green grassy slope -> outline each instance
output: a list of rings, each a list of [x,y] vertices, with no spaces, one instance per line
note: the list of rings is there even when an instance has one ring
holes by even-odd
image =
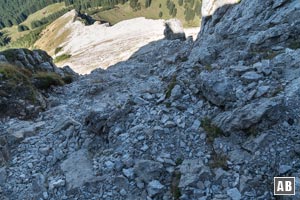
[[[128,2],[123,5],[118,5],[113,9],[108,10],[99,12],[96,12],[93,16],[94,18],[98,20],[102,20],[110,22],[111,24],[115,24],[123,20],[130,19],[137,17],[145,17],[151,19],[167,19],[174,18],[169,14],[169,10],[167,7],[167,0],[156,0],[152,1],[151,6],[147,8],[145,6],[145,0],[140,0],[141,6],[141,10],[134,11],[130,6]],[[200,22],[200,17],[196,15],[195,16],[194,20],[188,21],[185,20],[185,13],[184,3],[181,7],[180,5],[179,7],[178,0],[173,0],[174,4],[175,4],[177,9],[177,13],[176,18],[177,18],[182,21],[184,27],[195,27],[199,26]],[[163,15],[161,18],[159,15],[160,11],[161,13],[162,11]],[[92,13],[96,11],[90,10],[91,14]]]
[[[40,20],[65,9],[66,9],[66,7],[64,3],[56,3],[48,6],[32,14],[23,22],[19,25],[23,25],[28,26],[29,30],[22,31],[18,31],[18,27],[19,26],[15,25],[11,27],[7,27],[1,30],[3,34],[11,39],[11,41],[8,45],[4,46],[0,46],[0,50],[3,50],[11,48],[27,48],[31,49],[34,48],[34,44],[39,37],[40,37],[40,33],[47,27],[47,24],[34,28],[31,28],[31,24],[33,21]]]
[[[65,4],[63,3],[57,3],[50,5],[32,14],[22,23],[20,24],[28,26],[30,29],[30,25],[32,21],[40,19],[56,12],[65,8]],[[18,27],[17,25],[13,25],[15,26],[5,28],[0,31],[7,33],[6,34],[7,36],[11,38],[12,41],[16,41],[19,38],[32,32],[32,30],[22,31],[24,32],[18,32]],[[38,29],[37,27],[36,29]]]

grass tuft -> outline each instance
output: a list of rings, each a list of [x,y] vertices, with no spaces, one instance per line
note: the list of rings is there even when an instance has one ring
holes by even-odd
[[[36,93],[30,79],[32,75],[33,74],[29,71],[25,69],[6,63],[0,63],[0,82],[4,83],[2,86],[0,94],[4,96],[10,96],[10,94],[15,94],[21,96],[25,99],[35,102],[36,98]]]
[[[34,75],[34,77],[35,83],[34,83],[37,88],[42,89],[47,89],[51,87],[52,85],[55,86],[60,86],[64,85],[64,81],[63,80],[58,74],[51,72],[38,72],[38,73]]]
[[[177,81],[176,78],[175,74],[172,78],[172,79],[168,86],[166,90],[165,97],[166,95],[166,99],[170,98],[172,91],[176,84]]]
[[[58,63],[70,58],[72,56],[69,54],[63,54],[59,56],[58,56],[54,59],[54,63]]]
[[[13,81],[17,84],[21,82],[30,83],[29,77],[31,76],[31,72],[25,69],[20,68],[10,64],[6,63],[0,63],[0,74],[2,75],[1,79],[4,80],[8,80]]]
[[[230,169],[228,167],[227,160],[228,160],[227,156],[222,154],[217,154],[214,150],[211,156],[211,159],[209,163],[210,168],[221,168],[225,170],[226,170]]]
[[[179,200],[181,196],[181,192],[179,186],[180,181],[181,177],[181,173],[179,171],[175,171],[172,175],[171,190],[172,195],[174,200]]]
[[[212,123],[211,119],[207,117],[206,117],[201,120],[201,124],[202,128],[206,131],[207,135],[207,142],[209,143],[213,143],[215,138],[219,137],[223,135],[223,131],[218,127]]]

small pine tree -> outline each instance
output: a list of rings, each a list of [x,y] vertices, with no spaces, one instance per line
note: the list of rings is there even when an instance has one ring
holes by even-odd
[[[176,17],[177,13],[177,8],[174,8],[172,15],[173,18]]]
[[[159,13],[159,17],[162,18],[163,14],[163,12],[161,10]]]
[[[197,0],[195,7],[195,12],[197,16],[201,16],[201,4],[199,0]]]
[[[178,0],[179,7],[180,6],[184,5],[183,4],[183,0]]]
[[[19,25],[18,28],[18,32],[22,32],[30,29],[26,26],[24,25]]]
[[[151,0],[146,0],[145,3],[145,7],[147,8],[151,6]]]

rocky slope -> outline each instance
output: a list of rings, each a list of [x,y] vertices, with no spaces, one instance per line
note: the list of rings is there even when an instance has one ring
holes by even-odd
[[[237,4],[223,5],[220,0],[220,6],[212,15],[205,18],[197,40],[161,40],[153,42],[143,47],[128,60],[112,66],[106,70],[98,69],[74,82],[63,87],[58,87],[48,94],[49,109],[34,120],[24,121],[17,119],[6,120],[1,123],[0,156],[0,194],[3,199],[232,199],[276,199],[273,195],[273,176],[296,176],[296,187],[300,188],[300,160],[299,113],[300,96],[299,59],[300,2],[285,0],[243,0]],[[299,192],[290,199],[299,199]]]

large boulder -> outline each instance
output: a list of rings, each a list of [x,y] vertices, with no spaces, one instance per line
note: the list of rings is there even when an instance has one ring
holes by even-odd
[[[151,180],[158,179],[161,177],[164,171],[163,165],[160,163],[155,161],[147,160],[138,160],[135,165],[134,168],[134,172],[138,178],[139,179],[146,182],[150,182]]]
[[[69,156],[66,160],[62,162],[61,167],[62,171],[63,171],[66,177],[67,188],[70,190],[81,186],[86,183],[94,180],[93,167],[91,159],[90,159],[87,151],[85,150],[80,150],[76,152],[75,152]]]
[[[213,124],[220,128],[225,134],[229,134],[233,132],[250,129],[251,128],[258,128],[254,127],[260,123],[260,126],[266,126],[261,128],[267,128],[271,125],[278,122],[284,112],[284,107],[282,99],[275,98],[269,99],[265,98],[259,100],[256,102],[248,104],[240,108],[237,108],[232,111],[223,112],[216,116],[213,120]]]
[[[181,23],[178,19],[171,19],[165,22],[165,27],[164,34],[166,38],[166,39],[170,40],[174,40],[178,39],[181,40],[185,40],[186,38],[185,33],[183,27]]]
[[[200,88],[203,96],[209,101],[214,104],[218,106],[223,106],[227,105],[235,100],[234,87],[232,80],[228,77],[224,71],[220,71],[216,70],[211,72],[205,71],[201,72],[199,78]]]

